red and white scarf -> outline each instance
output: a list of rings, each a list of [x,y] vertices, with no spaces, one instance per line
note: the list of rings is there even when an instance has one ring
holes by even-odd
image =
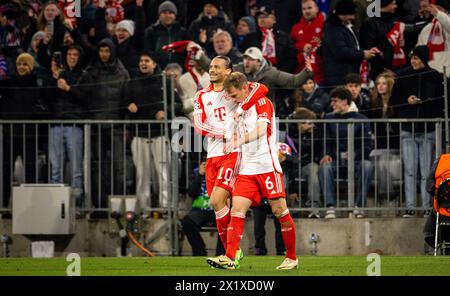
[[[429,57],[431,61],[435,52],[441,52],[445,50],[445,36],[443,33],[442,27],[441,25],[435,17],[432,22],[432,27],[430,33],[428,37],[427,46],[429,49]]]
[[[361,82],[361,86],[364,88],[368,88],[370,83],[370,65],[368,61],[369,60],[364,59],[363,60],[360,65],[360,71],[359,71]]]
[[[393,57],[392,66],[397,68],[402,66],[406,64],[406,57],[404,52],[400,45],[400,44],[404,37],[403,37],[405,26],[406,25],[402,22],[397,22],[399,21],[395,22],[393,28],[388,32],[386,36],[388,40],[393,47]]]
[[[260,27],[260,29],[262,33],[262,51],[263,57],[269,60],[272,64],[272,65],[276,65],[277,63],[276,52],[275,41],[273,31],[273,29],[268,29]]]

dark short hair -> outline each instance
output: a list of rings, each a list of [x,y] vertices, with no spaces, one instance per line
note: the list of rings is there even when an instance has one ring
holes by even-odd
[[[341,100],[346,100],[349,106],[351,104],[352,100],[352,96],[349,90],[342,86],[340,86],[335,88],[331,91],[330,96],[331,99],[336,98],[340,99]]]
[[[155,64],[157,64],[157,60],[155,58],[155,54],[152,52],[146,51],[144,51],[140,53],[139,58],[139,59],[144,56],[146,56],[150,58]]]
[[[344,77],[345,84],[353,83],[357,84],[361,84],[361,78],[359,74],[355,73],[349,73]]]
[[[82,47],[76,44],[73,44],[69,46],[68,47],[66,51],[67,53],[70,50],[74,49],[78,51],[81,57],[82,54],[83,55],[84,52],[82,48],[80,48]]]
[[[232,69],[233,66],[232,63],[231,59],[227,56],[219,55],[213,58],[217,58],[220,59],[224,61],[225,67],[227,69]]]

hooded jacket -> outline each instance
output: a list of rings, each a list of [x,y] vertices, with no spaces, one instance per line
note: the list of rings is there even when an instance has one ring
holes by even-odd
[[[72,70],[66,65],[64,70],[60,74],[60,79],[64,79],[70,87],[69,92],[57,88],[57,79],[52,79],[51,85],[55,88],[51,88],[52,92],[48,97],[47,104],[52,114],[53,119],[70,119],[75,120],[87,118],[88,104],[91,98],[91,92],[93,88],[92,83],[92,79],[88,72],[82,69],[81,62],[83,54],[80,48],[80,59],[76,66]],[[66,58],[63,59],[65,64]]]
[[[116,47],[111,39],[105,38],[99,42],[96,56],[92,63],[88,67],[86,71],[91,75],[93,83],[93,89],[92,98],[89,103],[90,118],[94,119],[100,119],[117,120],[122,119],[126,108],[124,103],[125,87],[130,78],[128,72],[116,55]],[[99,56],[99,49],[106,46],[110,48],[111,55],[109,60],[106,64],[101,62]]]

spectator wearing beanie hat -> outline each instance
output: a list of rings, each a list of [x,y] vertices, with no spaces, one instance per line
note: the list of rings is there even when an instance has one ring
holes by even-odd
[[[395,82],[392,92],[391,100],[393,106],[397,106],[394,110],[397,118],[424,119],[429,119],[442,118],[444,109],[442,75],[429,67],[428,63],[429,51],[426,45],[415,46],[410,56],[411,66],[408,66],[398,72],[398,77]],[[426,190],[426,179],[432,163],[434,146],[435,146],[435,124],[430,122],[426,123],[419,123],[406,123],[401,125],[400,135],[403,154],[406,206],[407,210],[403,216],[403,218],[415,217],[417,178],[417,166],[420,166],[420,188],[423,210],[427,213],[431,208],[431,197]]]
[[[178,11],[175,5],[170,1],[165,1],[159,5],[158,10],[158,15],[165,11],[170,12],[176,15],[178,14]]]
[[[159,5],[158,10],[159,14],[157,22],[146,29],[145,32],[144,48],[146,52],[153,52],[155,60],[161,68],[164,68],[167,64],[172,63],[184,64],[185,53],[174,53],[162,51],[162,47],[171,43],[174,42],[188,39],[187,32],[185,28],[181,26],[179,22],[176,20],[178,12],[177,7],[170,1],[165,1]]]
[[[328,86],[344,85],[344,77],[349,73],[359,73],[361,64],[364,59],[369,60],[375,56],[379,51],[376,47],[366,50],[362,50],[359,43],[357,34],[354,30],[352,22],[355,19],[356,7],[352,0],[341,0],[337,4],[333,14],[330,15],[325,23],[322,47],[322,53],[324,61],[324,69],[325,77],[324,84]]]
[[[191,40],[200,45],[207,51],[208,55],[214,55],[214,49],[212,43],[212,38],[215,32],[216,32],[220,29],[226,31],[231,35],[234,40],[235,36],[235,30],[233,24],[223,12],[221,9],[220,1],[210,1],[203,1],[203,11],[200,15],[196,20],[192,22],[188,30],[188,33]]]
[[[417,45],[427,45],[430,51],[430,59],[429,64],[431,68],[441,73],[442,73],[445,66],[447,69],[447,76],[450,77],[450,18],[448,11],[450,8],[450,0],[435,0],[436,5],[431,4],[425,9],[434,17],[431,23],[423,28],[419,35]]]
[[[234,47],[238,48],[242,53],[244,50],[241,45],[244,39],[248,34],[253,33],[256,31],[256,23],[253,17],[249,16],[245,16],[240,19],[236,27],[236,39],[234,43]]]
[[[334,12],[335,15],[355,15],[357,7],[353,0],[340,0],[336,5]]]
[[[386,69],[398,69],[406,63],[406,58],[403,51],[404,41],[403,35],[404,25],[396,21],[394,12],[397,10],[396,0],[383,0],[379,3],[381,4],[380,17],[369,18],[362,24],[360,38],[361,36],[361,47],[364,49],[369,49],[376,46],[382,53],[370,60],[370,76],[373,81],[375,78]],[[394,55],[396,57],[404,57],[394,59]],[[398,39],[394,37],[399,36]]]
[[[116,32],[116,36],[118,40],[119,44],[120,43],[125,39],[129,37],[134,35],[135,27],[134,22],[130,20],[122,20],[117,24],[115,28]],[[117,32],[121,30],[125,30],[128,34],[129,35],[122,35],[120,39]]]

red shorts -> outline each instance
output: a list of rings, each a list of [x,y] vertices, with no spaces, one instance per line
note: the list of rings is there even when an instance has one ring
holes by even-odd
[[[215,186],[221,187],[232,193],[234,184],[235,183],[239,168],[241,156],[239,152],[234,152],[229,154],[221,156],[216,157],[208,158],[206,162],[206,185],[208,193],[210,197]]]
[[[283,174],[276,172],[270,172],[262,174],[254,175],[239,175],[237,176],[232,196],[241,196],[250,199],[252,202],[252,206],[259,206],[262,197],[269,199],[284,198],[285,196],[285,189],[283,179]]]

